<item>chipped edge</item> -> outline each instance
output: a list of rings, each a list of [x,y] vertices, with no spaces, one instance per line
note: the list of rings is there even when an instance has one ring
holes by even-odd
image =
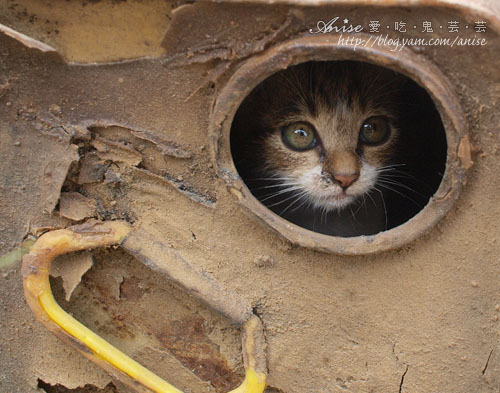
[[[23,44],[27,47],[37,49],[43,52],[57,52],[57,50],[49,45],[28,36],[0,23],[0,32],[2,32],[8,36],[15,39]]]

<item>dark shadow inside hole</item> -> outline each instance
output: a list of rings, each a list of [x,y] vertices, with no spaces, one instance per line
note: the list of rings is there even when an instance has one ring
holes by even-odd
[[[447,150],[446,136],[440,116],[429,94],[413,80],[397,72],[367,63],[350,61],[306,62],[273,74],[253,90],[241,104],[232,123],[231,136],[231,152],[238,172],[254,196],[270,209],[288,221],[313,231],[334,236],[349,237],[374,234],[403,224],[424,208],[438,188],[445,170]]]

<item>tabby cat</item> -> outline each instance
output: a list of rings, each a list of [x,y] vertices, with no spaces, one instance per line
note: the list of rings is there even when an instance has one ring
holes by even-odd
[[[408,78],[391,70],[370,64],[350,61],[304,63],[274,74],[255,89],[241,106],[233,122],[232,137],[232,148],[238,171],[252,192],[260,201],[282,217],[300,226],[326,234],[345,237],[374,234],[398,225],[418,212],[428,201],[439,185],[444,167],[443,156],[443,132],[435,129],[442,127],[437,112],[424,91]],[[423,165],[421,161],[424,151],[429,155]],[[437,146],[425,146],[430,142]]]

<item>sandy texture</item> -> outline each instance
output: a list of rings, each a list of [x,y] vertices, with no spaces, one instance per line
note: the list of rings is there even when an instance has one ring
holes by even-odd
[[[324,15],[349,15],[363,21],[378,17],[392,21],[410,17],[410,13],[392,8],[378,11],[360,8],[308,9],[267,8],[236,5],[196,4],[178,8],[163,43],[167,57],[110,65],[68,66],[59,55],[31,50],[7,36],[0,35],[1,76],[10,86],[0,93],[0,195],[1,255],[19,245],[26,234],[71,224],[71,216],[61,217],[58,203],[61,192],[77,193],[94,202],[97,219],[125,219],[148,232],[230,293],[235,293],[251,305],[264,323],[268,352],[269,386],[286,393],[383,393],[414,392],[493,393],[499,390],[500,348],[498,344],[500,246],[498,221],[500,184],[499,136],[500,112],[499,40],[491,29],[485,34],[490,44],[481,48],[424,48],[420,53],[435,63],[449,79],[467,115],[473,149],[473,162],[464,191],[450,214],[422,238],[400,249],[367,257],[348,257],[317,252],[294,246],[270,231],[242,207],[219,177],[208,150],[208,121],[218,89],[242,60],[308,28]],[[227,391],[242,379],[242,364],[239,331],[216,312],[122,250],[94,251],[94,264],[66,304],[59,280],[53,281],[59,301],[79,319],[185,391]],[[34,392],[38,380],[74,387],[90,383],[103,388],[111,379],[49,334],[34,320],[23,299],[20,276],[16,264],[2,270],[0,290],[0,336],[1,392]],[[462,16],[428,8],[411,12],[411,17],[418,21],[430,16],[445,22]],[[184,21],[201,17],[213,21],[198,30]],[[79,54],[93,53],[86,45]],[[89,54],[89,62],[102,59]],[[149,262],[154,267],[161,254]]]
[[[142,57],[155,57],[165,54],[160,44],[168,25],[174,1],[145,1],[135,0],[123,2],[119,1],[84,1],[72,0],[55,4],[50,1],[30,0],[17,1],[5,0],[0,3],[0,22],[29,36],[52,46],[70,63],[88,63],[117,61]]]

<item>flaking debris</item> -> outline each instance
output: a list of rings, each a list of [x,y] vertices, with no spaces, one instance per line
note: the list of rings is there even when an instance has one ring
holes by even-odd
[[[55,259],[51,268],[51,275],[54,277],[61,277],[63,281],[63,285],[65,293],[65,297],[66,301],[69,301],[73,292],[80,282],[83,275],[92,267],[93,261],[92,255],[89,251],[84,253],[63,255]]]
[[[87,198],[81,194],[76,192],[62,192],[60,197],[59,206],[59,211],[61,216],[75,221],[79,221],[89,217],[93,217],[96,213],[96,209],[95,200]]]

